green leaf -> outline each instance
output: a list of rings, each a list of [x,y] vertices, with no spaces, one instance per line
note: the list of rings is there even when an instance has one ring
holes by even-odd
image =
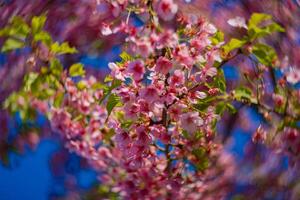
[[[33,94],[35,97],[39,98],[39,97],[42,93],[40,89],[40,88],[43,84],[45,81],[45,79],[43,75],[38,76],[35,80],[34,80],[30,86],[30,90]]]
[[[30,31],[30,29],[29,27],[24,21],[21,17],[16,16],[12,18],[11,22],[2,29],[0,31],[0,36],[7,36],[5,37],[13,36],[14,38],[25,39]]]
[[[122,59],[121,63],[125,63],[125,62],[134,60],[134,59],[131,55],[124,51],[120,54],[120,58]]]
[[[226,54],[227,54],[232,51],[232,50],[237,49],[243,46],[246,42],[245,40],[240,40],[236,38],[232,38],[227,44],[222,47],[225,53]]]
[[[200,147],[201,148],[195,149],[192,150],[192,154],[198,159],[198,161],[195,166],[196,166],[197,170],[203,171],[203,170],[207,169],[207,168],[209,165],[209,161],[207,153],[205,149]]]
[[[120,97],[115,94],[111,94],[108,98],[106,108],[108,113],[108,117],[109,117],[114,107],[119,106],[123,105],[122,104],[120,100]]]
[[[128,129],[133,123],[133,121],[129,120],[127,121],[125,121],[121,123],[122,130],[123,129]]]
[[[218,74],[214,79],[214,86],[220,89],[221,92],[225,92],[226,90],[226,82],[224,74],[223,69],[218,69]]]
[[[245,87],[241,87],[234,90],[234,98],[239,101],[244,102],[246,101],[247,102],[255,103],[256,105],[257,101],[256,99],[252,97],[252,92],[250,88]]]
[[[48,98],[53,96],[54,94],[55,96],[56,90],[50,88],[46,88],[48,89],[43,90],[43,96],[42,94],[41,99],[48,99]]]
[[[83,64],[79,63],[75,63],[77,64],[73,64],[69,69],[69,72],[70,76],[74,77],[75,76],[83,76],[85,75],[85,71],[83,67]]]
[[[109,88],[110,91],[120,86],[122,82],[121,80],[114,79],[112,82],[111,86]]]
[[[236,89],[235,90],[235,97],[242,97],[251,98],[252,94],[252,92],[250,88],[245,87],[241,87]]]
[[[101,104],[105,98],[106,99],[107,96],[109,96],[112,90],[120,86],[122,82],[122,81],[115,79],[111,82],[111,86],[110,86],[107,88],[102,88],[104,89],[104,93],[103,97],[100,101]]]
[[[104,79],[104,81],[105,83],[110,82],[114,80],[112,76],[111,75],[107,75]]]
[[[256,27],[264,21],[269,20],[273,19],[272,18],[272,16],[267,14],[261,13],[253,13],[250,18],[248,24],[248,28],[250,29],[254,27]]]
[[[16,92],[14,92],[8,96],[5,100],[3,104],[3,108],[6,109],[7,109],[11,112],[13,112],[17,110],[17,106],[16,103],[13,103],[17,101],[18,96]]]
[[[9,27],[5,27],[1,29],[0,30],[0,37],[4,36],[8,36],[9,34],[10,28]]]
[[[35,120],[36,118],[36,110],[31,107],[29,101],[30,99],[27,93],[23,91],[19,91],[19,92],[11,94],[5,101],[4,103],[4,107],[12,114],[18,114],[22,120],[22,121],[29,120]]]
[[[200,162],[199,161],[196,165],[197,170],[203,171],[207,169],[208,168],[210,163],[209,164],[209,160],[208,157],[203,158]]]
[[[235,107],[231,104],[226,102],[221,102],[217,104],[216,109],[216,114],[221,115],[226,111],[226,110],[233,114],[233,113],[237,112],[236,111]],[[247,95],[247,97],[244,97],[248,99],[252,98]]]
[[[46,16],[44,15],[40,15],[42,16],[35,16],[32,18],[31,25],[32,30],[33,34],[40,32],[43,28],[46,21]]]
[[[6,40],[1,50],[2,52],[6,52],[21,48],[25,46],[24,42],[18,39],[12,38],[10,38]]]
[[[39,42],[40,41],[47,45],[48,46],[50,46],[52,42],[52,39],[49,33],[45,31],[41,31],[37,33],[33,36],[33,39],[35,42]]]
[[[186,130],[182,130],[182,134],[184,138],[188,139],[190,136],[190,135]]]
[[[250,40],[253,41],[258,38],[264,37],[265,36],[271,33],[267,30],[269,29],[263,28],[253,27],[251,30],[250,28],[248,32]]]
[[[59,108],[61,105],[63,101],[64,97],[64,93],[63,92],[59,92],[55,97],[54,100],[53,105],[55,108]]]
[[[233,114],[237,112],[236,108],[232,105],[232,104],[228,103],[227,102],[226,107],[231,114]]]
[[[217,31],[213,37],[211,39],[213,45],[215,45],[219,44],[219,43],[224,41],[224,33],[220,31]]]
[[[9,32],[8,35],[24,39],[26,38],[30,31],[30,28],[21,17],[17,16],[16,16],[12,18],[11,26],[10,24],[9,28]]]
[[[251,17],[248,23],[248,34],[251,41],[252,41],[258,38],[263,37],[267,35],[271,34],[274,32],[283,32],[285,31],[283,27],[282,27],[278,24],[274,22],[272,22],[272,16],[270,15],[265,14],[261,13],[254,13]]]
[[[211,96],[209,96],[204,99],[199,100],[198,103],[193,105],[193,107],[199,111],[203,112],[204,111],[210,106],[215,99],[215,97]]]
[[[216,107],[216,111],[215,109],[216,114],[221,115],[223,114],[226,108],[226,106],[225,102],[221,102],[217,104]]]
[[[58,77],[60,76],[63,70],[63,66],[62,65],[58,59],[52,59],[50,62],[50,70],[52,74]]]
[[[25,74],[24,81],[24,91],[29,92],[32,90],[32,87],[31,87],[34,82],[35,82],[38,77],[38,73],[30,72],[32,73],[30,73],[26,75]]]
[[[61,44],[58,43],[58,42],[54,42],[56,43],[52,44],[50,48],[52,53],[60,55],[61,54],[68,54],[68,53],[72,54],[77,52],[76,48],[72,47],[71,48],[67,42],[65,42]]]
[[[195,137],[194,135],[195,140],[198,140],[204,137],[204,136],[203,132],[199,131],[198,130],[195,134]]]
[[[277,59],[276,51],[270,46],[266,45],[267,44],[257,43],[259,44],[255,44],[253,47],[252,53],[255,55],[259,62],[263,64],[268,66],[272,66],[274,61]]]
[[[109,89],[110,88],[106,85],[99,82],[96,83],[92,85],[92,89],[96,90],[101,89],[105,90],[104,91]]]
[[[83,80],[80,80],[77,84],[77,88],[80,90],[82,90],[86,88],[87,87],[87,83]]]
[[[283,27],[276,23],[273,23],[271,24],[266,27],[270,33],[275,32],[285,32],[285,29]]]

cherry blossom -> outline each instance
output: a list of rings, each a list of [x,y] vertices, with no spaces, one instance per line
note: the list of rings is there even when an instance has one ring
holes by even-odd
[[[227,21],[228,24],[234,27],[236,27],[248,29],[248,27],[247,27],[245,19],[242,17],[238,17],[237,15],[237,17],[230,19]]]
[[[99,25],[102,35],[108,37],[119,37],[123,39],[121,61],[107,63],[111,73],[102,81],[83,72],[82,65],[72,65],[68,70],[57,64],[59,58],[51,48],[41,47],[44,55],[29,55],[24,63],[33,69],[41,63],[46,64],[51,63],[49,68],[34,69],[39,79],[51,80],[40,85],[39,91],[49,91],[50,95],[42,98],[35,94],[32,80],[26,83],[20,93],[13,94],[11,98],[17,102],[18,109],[28,109],[29,105],[48,116],[53,130],[59,133],[69,151],[74,152],[84,158],[99,175],[100,182],[112,193],[123,199],[227,199],[232,186],[239,181],[235,173],[237,169],[235,159],[225,150],[227,137],[219,137],[216,133],[230,132],[232,128],[219,128],[217,123],[228,116],[230,112],[240,120],[241,107],[256,108],[255,112],[265,119],[253,134],[251,147],[260,144],[269,147],[271,151],[288,156],[294,167],[299,165],[299,131],[297,125],[299,118],[299,93],[292,84],[299,83],[298,68],[282,69],[283,75],[279,78],[274,75],[275,65],[281,65],[271,48],[265,44],[262,36],[248,33],[241,39],[227,40],[215,26],[197,15],[186,15],[173,0],[143,1],[118,0],[114,1],[97,2],[99,13],[109,16],[107,20]],[[245,76],[236,81],[241,87],[235,85],[224,77],[223,67],[242,57],[236,68]],[[247,31],[246,20],[240,16],[227,21],[233,27],[244,28],[241,32]],[[269,173],[271,167],[261,165],[253,174],[262,176]],[[39,138],[30,133],[29,138],[31,144],[35,145]],[[239,67],[247,62],[251,62],[251,68]],[[141,19],[143,25],[135,26],[136,18]],[[172,19],[177,20],[176,26],[171,24]],[[250,122],[244,129],[253,128]],[[9,100],[6,107],[12,109]],[[59,68],[59,73],[55,72],[54,67]],[[261,57],[261,50],[266,56]],[[225,120],[229,127],[231,122]]]
[[[300,80],[300,70],[298,69],[293,68],[288,72],[287,73],[286,78],[289,83],[294,84],[298,83]]]
[[[180,118],[181,125],[184,129],[190,133],[194,133],[199,130],[199,127],[203,124],[203,120],[199,115],[197,112],[189,112],[181,115]]]
[[[158,72],[165,74],[167,74],[172,67],[172,65],[173,65],[171,61],[164,57],[160,57],[159,59],[158,57],[155,67],[155,71]]]
[[[111,73],[112,77],[113,77],[119,80],[125,81],[125,77],[123,73],[118,66],[114,63],[109,63],[108,66],[112,72]]]
[[[174,17],[178,10],[178,8],[177,4],[174,3],[173,0],[158,0],[155,7],[158,14],[163,20],[168,21],[174,18]]]
[[[143,77],[145,72],[144,63],[140,60],[135,60],[137,61],[133,61],[128,64],[128,73],[132,75],[133,79],[136,81],[140,81]]]

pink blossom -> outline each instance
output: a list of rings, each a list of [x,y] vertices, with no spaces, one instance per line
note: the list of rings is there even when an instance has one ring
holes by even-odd
[[[170,92],[165,93],[167,94],[163,96],[163,98],[164,102],[168,105],[172,103],[177,99],[179,98],[176,97],[176,93],[173,93],[169,91]]]
[[[158,14],[163,20],[168,21],[174,18],[175,14],[177,13],[178,7],[173,1],[174,0],[159,0],[156,6],[156,10]]]
[[[212,24],[208,23],[205,23],[204,29],[207,33],[211,34],[215,34],[217,32],[217,28]]]
[[[207,69],[206,70],[206,75],[212,77],[216,76],[217,74],[217,69],[215,67],[211,67]]]
[[[114,17],[118,17],[120,15],[121,11],[121,7],[117,1],[112,1],[111,6],[112,6],[111,10]]]
[[[115,135],[114,139],[117,144],[119,148],[123,149],[127,147],[131,142],[131,138],[130,138],[128,133],[123,131],[124,132],[119,133]]]
[[[180,118],[181,125],[183,129],[190,133],[195,133],[198,129],[203,123],[203,119],[199,116],[198,112],[189,112],[181,115]]]
[[[264,143],[266,139],[266,132],[260,125],[255,132],[252,138],[252,141],[256,143]]]
[[[195,95],[198,99],[203,99],[207,97],[207,94],[205,92],[197,91],[196,90]]]
[[[158,35],[154,34],[156,35],[152,34],[153,43],[154,42],[156,43],[156,47],[157,49],[161,49],[167,46],[168,47],[175,48],[178,44],[178,37],[176,33],[174,33],[174,31],[168,29]]]
[[[141,146],[148,146],[151,142],[151,138],[149,136],[148,131],[146,127],[147,126],[142,125],[137,127],[136,126],[136,131],[138,136],[137,140],[135,144]]]
[[[105,120],[103,120],[107,117],[107,113],[106,109],[98,105],[97,105],[95,106],[94,106],[93,110],[91,110],[90,114],[91,120],[96,120],[103,124],[104,124]]]
[[[99,157],[100,156],[104,158],[112,158],[112,155],[109,149],[105,147],[102,147],[98,148]]]
[[[197,103],[198,98],[199,99],[203,99],[207,97],[206,93],[204,92],[196,91],[192,91],[194,92],[190,92],[188,98],[189,96],[189,100],[193,103]]]
[[[137,49],[137,53],[141,55],[143,58],[147,58],[152,52],[153,54],[153,48],[150,43],[150,42],[146,40],[141,40],[143,41],[139,41],[136,43]]]
[[[176,48],[174,52],[174,56],[177,62],[186,67],[191,68],[194,63],[194,59],[191,56],[189,52],[189,51],[188,47],[184,44],[179,45],[177,48]]]
[[[140,106],[140,112],[147,113],[149,113],[151,111],[149,105],[150,102],[144,99],[140,99],[139,98],[138,103]]]
[[[121,98],[122,102],[125,103],[129,101],[132,101],[135,97],[135,93],[132,91],[127,87],[120,87],[117,91],[116,89],[116,94],[118,94]]]
[[[130,62],[128,65],[128,71],[131,75],[132,73],[133,78],[135,81],[139,81],[143,78],[145,71],[145,69],[143,61],[139,60],[137,60]]]
[[[65,136],[69,139],[79,136],[81,136],[85,134],[86,133],[82,123],[81,123],[77,121],[72,121],[72,122],[68,128],[68,129],[65,130],[65,134],[66,134]]]
[[[130,119],[135,119],[137,117],[139,110],[140,112],[140,108],[139,104],[130,102],[128,103],[126,103],[124,107],[124,109],[126,117],[128,117]]]
[[[67,128],[68,129],[71,124],[71,118],[70,114],[64,111],[64,110],[59,109],[55,109],[54,108],[53,113],[51,120],[51,124],[54,130],[56,130],[60,132],[64,132]]]
[[[31,103],[32,107],[33,107],[38,110],[38,111],[42,113],[46,113],[48,110],[48,106],[46,102],[45,101],[37,100],[39,99],[34,99]]]
[[[156,138],[160,139],[162,134],[166,134],[166,130],[164,126],[160,125],[154,125],[150,127],[150,131],[152,135]]]
[[[212,67],[215,61],[220,62],[222,61],[221,54],[219,50],[218,49],[214,49],[208,53],[207,56],[207,62],[206,66],[211,67]]]
[[[296,69],[294,68],[292,69],[286,74],[286,78],[289,83],[294,84],[298,83],[300,80],[300,69]]]
[[[211,44],[211,40],[210,42],[209,37],[205,36],[200,37],[194,38],[190,41],[191,48],[192,47],[194,48],[197,49],[197,51],[201,51],[205,49],[204,48]]]
[[[284,102],[284,97],[278,94],[273,94],[272,97],[274,101],[276,106],[283,106]]]
[[[108,128],[110,128],[115,129],[115,130],[120,128],[120,124],[116,119],[110,118],[107,123]]]
[[[136,158],[130,161],[129,166],[131,170],[136,170],[141,168],[142,167],[144,162],[143,161],[142,157],[137,157],[139,158]]]
[[[163,104],[160,102],[155,102],[149,105],[151,109],[151,116],[153,117],[160,118],[162,116]]]
[[[223,153],[222,147],[214,137],[215,133],[214,126],[216,121],[222,117],[217,114],[216,105],[226,97],[226,103],[240,99],[231,97],[225,92],[221,91],[215,80],[221,77],[214,62],[222,62],[221,51],[221,43],[217,45],[211,42],[211,38],[217,31],[215,26],[198,17],[193,13],[189,16],[180,16],[179,24],[167,23],[159,23],[157,15],[149,16],[149,12],[154,1],[154,9],[162,20],[170,20],[174,18],[177,12],[178,8],[174,0],[158,0],[150,1],[128,0],[105,1],[106,9],[100,13],[109,24],[113,24],[115,28],[111,30],[109,26],[104,24],[101,30],[105,36],[117,32],[114,36],[122,38],[126,37],[127,50],[135,56],[131,59],[117,64],[113,63],[108,64],[113,79],[121,80],[121,84],[104,83],[105,90],[93,88],[98,81],[94,78],[80,80],[84,87],[78,87],[77,82],[65,77],[67,73],[63,73],[62,85],[59,89],[64,90],[63,103],[60,108],[50,111],[52,127],[63,135],[68,149],[75,152],[86,159],[90,165],[101,174],[101,182],[112,192],[118,194],[120,199],[222,199],[226,196],[224,189],[231,186],[234,174],[234,163],[230,156]],[[299,130],[285,127],[283,134],[279,134],[281,148],[287,153],[294,157],[298,156],[300,149]],[[116,106],[109,116],[107,111],[111,105],[110,98],[106,97],[115,93],[121,100],[124,106]],[[206,109],[196,112],[195,104],[201,99],[205,99],[209,94],[213,101]],[[291,112],[297,105],[294,92],[291,87],[291,100],[287,106],[286,115],[297,112]],[[266,138],[266,133],[259,128],[252,138],[254,142],[263,142]],[[145,23],[140,27],[135,27],[132,23],[134,15],[138,15]],[[282,113],[276,109],[270,108],[270,115],[276,115],[273,125],[282,117]],[[296,83],[295,74],[291,75],[287,73],[285,79],[291,83]],[[282,105],[283,99],[275,94],[273,98],[276,105]],[[272,104],[271,98],[264,99],[266,95],[261,95],[261,104]],[[206,166],[206,159],[210,163],[207,169],[199,171],[198,166]],[[27,99],[20,97],[20,106],[26,106]],[[32,105],[39,107],[36,102],[32,100]],[[185,131],[192,135],[186,138]],[[201,135],[192,134],[201,130]],[[191,169],[190,165],[196,166],[198,169]],[[238,26],[245,26],[240,23],[234,22]],[[220,98],[212,96],[220,93]],[[55,97],[50,97],[50,105]],[[149,78],[144,76],[151,72]],[[117,15],[117,19],[109,18]],[[288,116],[282,120],[290,120]],[[232,84],[232,90],[237,85]],[[99,13],[95,13],[95,19]],[[97,19],[93,23],[98,24]]]
[[[220,91],[220,89],[218,88],[211,88],[208,90],[208,94],[214,96],[212,95],[217,95]]]
[[[77,88],[73,81],[69,78],[68,77],[65,81],[65,87],[67,91],[70,95],[71,97],[75,95],[77,92]]]
[[[83,91],[80,93],[78,93],[78,98],[76,102],[78,105],[79,110],[84,114],[87,114],[89,111],[91,103],[92,105],[95,101],[95,100],[92,95],[93,94],[91,94],[87,91]]]
[[[155,69],[156,72],[161,72],[159,73],[167,74],[170,70],[171,69],[173,64],[172,63],[170,60],[165,57],[162,57],[162,56],[158,58],[156,62]]]
[[[97,100],[101,99],[103,96],[103,90],[97,90],[96,92],[95,90],[94,96]]]
[[[108,62],[108,67],[110,68],[112,77],[113,77],[119,80],[125,81],[125,79],[124,75],[118,66],[114,63],[110,62],[109,64]]]
[[[158,90],[154,87],[152,86],[148,86],[150,87],[146,87],[140,90],[140,97],[144,99],[148,102],[151,103],[158,100],[159,98],[159,94]]]
[[[102,35],[107,36],[112,34],[113,33],[109,25],[104,23],[103,22],[101,29],[101,31]]]
[[[286,153],[291,156],[292,159],[299,159],[300,147],[300,132],[299,130],[295,128],[285,127],[279,138],[281,147],[284,151]]]
[[[247,27],[245,18],[237,16],[237,17],[230,19],[227,21],[228,24],[234,27],[243,28],[248,29],[248,27]]]
[[[171,119],[175,121],[178,121],[180,119],[180,115],[182,114],[184,108],[186,108],[186,105],[179,103],[172,105],[168,110],[168,111],[170,114]]]
[[[185,80],[184,73],[182,70],[175,70],[172,76],[169,77],[168,82],[171,86],[179,86],[183,84]]]

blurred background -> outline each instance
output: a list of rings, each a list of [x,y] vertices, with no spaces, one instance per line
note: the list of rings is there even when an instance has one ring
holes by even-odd
[[[89,167],[85,161],[76,155],[68,152],[64,147],[58,135],[50,130],[49,124],[44,115],[39,115],[35,122],[25,122],[21,120],[19,115],[11,116],[4,110],[0,110],[0,200],[29,199],[33,200],[60,199],[76,199],[89,198],[89,194],[93,192],[98,183],[97,174]],[[107,66],[108,62],[119,60],[118,56],[122,50],[121,46],[124,35],[104,36],[100,33],[101,24],[112,17],[105,5],[97,4],[94,0],[0,0],[0,28],[6,25],[9,19],[13,16],[18,15],[28,19],[35,15],[39,15],[46,12],[48,17],[46,28],[57,41],[67,41],[81,52],[68,58],[62,58],[65,67],[74,62],[80,62],[84,64],[88,72],[101,79],[109,72]],[[182,0],[177,2],[183,12],[190,13],[208,18],[220,29],[230,36],[235,36],[243,33],[238,33],[227,24],[227,20],[236,16],[247,18],[254,12],[262,12],[271,14],[277,22],[281,24],[287,30],[285,34],[277,35],[268,41],[279,53],[281,60],[289,55],[289,63],[299,69],[300,61],[299,53],[300,49],[300,2],[296,0],[270,0],[266,1],[252,0]],[[255,108],[236,105],[239,109],[236,114],[225,116],[218,125],[219,131],[227,149],[233,154],[241,167],[237,173],[237,180],[236,187],[228,197],[229,200],[241,193],[253,193],[258,192],[254,181],[249,181],[249,177],[243,176],[244,172],[251,174],[257,171],[257,165],[253,167],[252,159],[256,159],[260,170],[264,170],[264,176],[275,179],[286,170],[289,160],[285,157],[276,156],[260,145],[254,145],[251,141],[252,134],[263,121],[262,117]],[[8,95],[20,87],[25,71],[23,64],[26,51],[7,54],[0,54],[0,103],[2,104]],[[232,88],[239,83],[240,73],[236,66],[243,66],[247,69],[247,64],[240,58],[223,66],[227,82]],[[285,199],[283,191],[277,191],[275,196],[272,192],[266,195],[267,199]],[[142,20],[134,16],[130,16],[136,25],[143,24]],[[263,152],[260,157],[254,156],[256,151]],[[4,43],[0,38],[0,46]],[[270,187],[262,184],[261,187]],[[271,174],[267,172],[274,170]],[[268,162],[268,166],[263,165]]]

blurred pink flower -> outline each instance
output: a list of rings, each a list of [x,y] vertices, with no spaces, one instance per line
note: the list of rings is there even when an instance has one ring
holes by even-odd
[[[174,3],[173,0],[158,0],[156,5],[155,8],[158,14],[163,20],[168,21],[174,18],[174,17],[178,10],[178,8],[177,4]]]
[[[201,125],[203,125],[203,119],[200,117],[198,112],[189,112],[181,115],[180,118],[181,125],[183,129],[190,133],[194,133],[198,130]]]

